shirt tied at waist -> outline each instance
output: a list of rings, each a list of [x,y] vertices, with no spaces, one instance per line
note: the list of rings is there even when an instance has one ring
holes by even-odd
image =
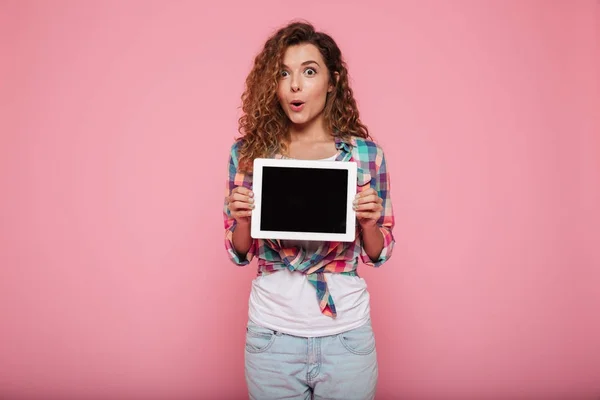
[[[339,246],[339,243],[331,242],[326,242],[314,253],[310,255],[303,249],[299,248],[284,248],[276,241],[272,241],[271,245],[279,251],[281,262],[271,262],[264,260],[260,260],[259,265],[259,274],[266,275],[284,269],[300,272],[306,275],[308,281],[316,290],[316,294],[319,306],[322,313],[333,318],[337,316],[335,304],[333,299],[330,293],[325,275],[327,273],[337,273],[345,275],[354,276],[358,275],[356,271],[358,264],[357,260],[338,259],[330,252]]]

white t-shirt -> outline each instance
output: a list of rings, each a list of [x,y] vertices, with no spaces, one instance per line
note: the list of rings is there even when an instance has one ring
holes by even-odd
[[[285,269],[263,276],[259,276],[253,280],[249,302],[249,319],[255,323],[273,330],[296,336],[307,337],[314,337],[332,335],[356,328],[365,323],[370,318],[370,299],[365,280],[359,277],[332,273],[325,274],[330,293],[335,302],[337,315],[335,319],[321,313],[315,287],[307,280],[306,275],[300,272]],[[299,246],[305,249],[310,253],[316,251],[321,243],[314,241],[297,241],[287,240],[282,242],[286,246]],[[334,161],[336,156],[324,159]]]

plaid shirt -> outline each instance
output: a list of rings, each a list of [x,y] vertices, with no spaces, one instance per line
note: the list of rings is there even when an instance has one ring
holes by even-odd
[[[394,225],[394,219],[390,194],[390,182],[383,151],[378,145],[371,141],[360,138],[354,138],[348,143],[336,137],[336,147],[338,151],[335,161],[353,161],[357,163],[357,191],[360,192],[372,186],[383,201],[383,211],[378,223],[384,239],[384,246],[378,260],[373,261],[363,249],[361,241],[360,228],[357,223],[357,233],[355,242],[324,242],[314,254],[308,254],[303,249],[283,247],[281,240],[253,239],[251,246],[244,260],[236,253],[232,241],[233,232],[236,226],[236,220],[231,216],[226,199],[223,212],[225,232],[225,246],[231,261],[240,266],[248,265],[254,257],[258,257],[258,274],[263,275],[287,268],[292,271],[305,273],[309,281],[316,289],[317,299],[322,313],[332,317],[336,317],[336,307],[328,289],[325,273],[337,273],[356,275],[359,257],[364,264],[378,268],[391,257],[395,241],[392,232]],[[225,192],[226,198],[237,185],[252,189],[252,175],[238,171],[238,162],[239,140],[232,146],[229,160],[228,179]],[[279,154],[272,158],[283,158]]]

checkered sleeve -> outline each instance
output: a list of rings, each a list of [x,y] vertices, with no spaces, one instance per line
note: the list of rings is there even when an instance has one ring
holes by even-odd
[[[223,213],[225,233],[225,247],[231,261],[237,265],[241,266],[248,265],[256,253],[257,249],[257,240],[253,239],[252,244],[245,258],[240,257],[233,245],[233,232],[236,228],[237,222],[231,215],[228,205],[227,199],[233,189],[238,186],[243,186],[252,189],[252,185],[251,181],[245,173],[238,172],[238,150],[239,142],[236,142],[231,148],[228,165],[228,178],[226,183],[225,192]]]
[[[384,154],[382,148],[377,145],[377,149],[374,153],[375,157],[376,173],[371,182],[371,186],[377,191],[378,195],[383,201],[382,206],[383,206],[382,215],[378,221],[378,225],[383,235],[384,241],[384,245],[380,255],[379,259],[374,262],[362,247],[361,253],[361,261],[367,265],[375,267],[379,267],[391,257],[395,242],[392,231],[395,224],[391,199],[390,194],[390,178],[388,172]]]

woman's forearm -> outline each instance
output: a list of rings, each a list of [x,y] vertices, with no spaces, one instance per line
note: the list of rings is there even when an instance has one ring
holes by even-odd
[[[380,256],[384,246],[384,238],[380,228],[376,225],[373,226],[368,228],[363,228],[362,233],[362,242],[364,250],[371,259],[374,262],[378,260]]]
[[[250,227],[250,223],[240,223],[238,222],[233,232],[232,240],[234,249],[238,255],[241,259],[245,259],[246,256],[252,244],[252,238],[250,234],[251,230]]]

